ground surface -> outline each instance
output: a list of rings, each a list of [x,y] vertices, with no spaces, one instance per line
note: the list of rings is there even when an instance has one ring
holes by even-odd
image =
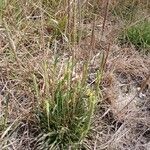
[[[100,67],[99,63],[102,59],[103,52],[107,58],[104,67],[102,81],[100,85],[101,99],[98,98],[95,112],[92,121],[91,129],[83,143],[87,149],[94,150],[150,150],[150,63],[149,54],[144,54],[139,52],[134,45],[130,44],[121,45],[117,40],[118,34],[122,26],[122,22],[117,20],[112,14],[108,15],[105,23],[105,27],[103,29],[104,20],[104,16],[102,11],[102,17],[98,17],[97,21],[91,21],[84,23],[82,27],[86,32],[85,37],[81,39],[79,45],[74,45],[75,56],[78,61],[77,66],[77,70],[72,80],[78,80],[80,77],[81,71],[80,67],[84,60],[88,59],[91,55],[90,61],[88,79],[89,86],[94,86],[94,83],[96,71]],[[6,14],[6,24],[0,26],[0,141],[0,149],[21,150],[32,150],[34,146],[34,135],[36,132],[31,124],[33,118],[30,116],[35,100],[35,96],[29,84],[32,82],[30,74],[32,71],[43,72],[42,63],[43,60],[47,59],[50,65],[54,55],[56,52],[60,58],[60,71],[62,68],[65,61],[71,56],[71,52],[65,49],[65,44],[63,45],[61,41],[54,43],[53,49],[49,50],[48,37],[52,30],[48,28],[42,30],[38,30],[41,24],[36,23],[37,19],[28,21],[28,24],[24,24],[23,20],[20,20],[16,26],[11,19],[7,22],[9,14]],[[41,42],[43,39],[38,37],[35,32],[40,32],[45,34],[44,38],[47,43],[45,45]],[[41,78],[40,85],[42,90],[40,91],[44,96],[45,88],[44,81]],[[2,122],[6,122],[10,126],[5,130],[1,130],[4,127]],[[8,24],[11,31],[11,36],[7,30]],[[5,121],[5,114],[7,118]],[[12,52],[10,49],[11,46]]]

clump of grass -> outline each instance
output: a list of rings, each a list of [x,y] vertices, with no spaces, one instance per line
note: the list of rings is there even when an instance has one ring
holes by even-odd
[[[136,48],[140,49],[145,48],[147,49],[148,52],[150,50],[148,50],[150,48],[150,22],[147,20],[144,21],[142,21],[135,24],[131,26],[127,27],[128,28],[124,30],[121,34],[120,39],[122,43],[130,43],[134,44]]]
[[[48,79],[48,69],[45,65],[45,73],[44,77],[45,83],[45,95],[40,95],[38,82],[37,77],[33,74],[34,88],[37,96],[38,104],[38,108],[36,112],[38,120],[38,125],[40,129],[39,134],[37,138],[37,144],[36,148],[41,149],[60,149],[62,150],[70,148],[75,149],[79,148],[80,145],[87,134],[90,128],[91,117],[92,117],[94,111],[95,103],[97,98],[95,93],[92,89],[88,87],[86,82],[87,76],[87,65],[85,65],[82,74],[83,74],[82,78],[74,81],[72,80],[73,72],[73,65],[70,61],[65,67],[65,71],[60,78],[57,76],[56,69],[56,63],[54,66],[52,71],[54,75],[51,79]]]
[[[77,79],[77,80],[73,78],[74,64],[72,60],[71,60],[61,68],[61,67],[56,58],[51,66],[52,56],[49,57],[49,53],[53,53],[57,55],[57,43],[64,47],[68,44],[69,50],[73,50],[82,37],[81,29],[82,9],[80,2],[74,1],[73,3],[69,0],[68,1],[68,7],[66,4],[67,1],[63,1],[55,0],[51,2],[46,0],[41,1],[31,2],[25,4],[19,1],[12,1],[6,4],[6,8],[1,10],[2,14],[3,24],[9,43],[10,43],[7,51],[10,49],[10,58],[13,70],[11,68],[11,78],[19,79],[25,83],[25,89],[30,90],[34,88],[35,98],[37,102],[33,107],[34,111],[34,115],[36,115],[36,124],[35,128],[38,129],[38,135],[36,139],[35,148],[40,150],[47,149],[76,149],[80,147],[90,128],[90,123],[93,116],[94,108],[97,97],[97,93],[87,84],[88,72],[88,61],[83,68],[82,77]],[[11,129],[13,133],[13,124],[9,127],[6,120],[0,118],[0,130],[5,133],[0,140],[4,141],[2,146],[8,145],[7,140],[11,136],[6,134]],[[30,70],[34,65],[34,63],[26,68],[26,59],[30,61],[26,56],[29,55],[36,59],[35,64],[39,67],[34,67],[36,71]],[[17,76],[16,65],[15,67],[16,62],[19,64],[20,76]],[[29,73],[33,72],[33,80],[31,80],[31,76],[25,77]],[[31,123],[30,118],[26,118],[25,114],[20,114],[27,120]],[[99,90],[99,77],[97,77],[97,90]],[[24,48],[24,55],[19,55]],[[44,59],[44,64],[37,65]],[[29,134],[34,134],[30,129]],[[6,144],[3,137],[6,136]],[[66,43],[62,43],[64,38]],[[73,56],[75,60],[74,50],[73,52]],[[15,55],[11,55],[12,51]],[[37,59],[42,56],[39,60]]]

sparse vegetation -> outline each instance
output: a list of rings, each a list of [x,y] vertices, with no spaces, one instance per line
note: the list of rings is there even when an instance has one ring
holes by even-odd
[[[137,0],[133,1],[134,0],[129,0],[123,1],[125,0],[118,0],[120,1],[116,2],[116,4],[111,7],[113,7],[112,9],[112,13],[122,21],[125,22],[129,23],[133,22],[134,18],[135,20],[136,13],[139,8],[137,7],[139,7],[138,2]]]
[[[122,41],[126,43],[130,43],[129,42],[135,45],[137,49],[138,48],[141,49],[145,48],[149,49],[146,51],[149,51],[150,47],[150,22],[147,20],[143,20],[145,21],[141,21],[133,25],[132,25],[125,30],[122,36]]]
[[[149,95],[150,63],[149,59],[150,41],[150,24],[149,20],[150,4],[149,0],[86,0],[82,1],[78,0],[0,0],[0,149],[5,150],[9,149],[22,150],[79,150],[83,149],[88,150],[97,150],[101,149],[116,150],[150,150],[150,116],[149,112],[150,106]]]

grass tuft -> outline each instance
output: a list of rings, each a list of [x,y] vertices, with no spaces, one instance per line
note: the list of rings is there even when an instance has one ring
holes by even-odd
[[[90,128],[91,117],[92,117],[94,111],[95,103],[97,98],[95,93],[92,89],[88,87],[86,82],[87,80],[87,65],[84,66],[83,73],[83,78],[79,79],[75,81],[72,80],[73,72],[73,65],[72,61],[69,61],[65,70],[60,79],[57,78],[56,72],[57,72],[55,68],[57,64],[55,64],[53,69],[54,77],[50,82],[47,79],[48,72],[45,72],[45,88],[47,88],[44,96],[40,96],[39,92],[37,79],[34,74],[34,86],[38,101],[38,105],[37,114],[38,125],[40,129],[40,133],[38,137],[37,148],[40,149],[59,149],[78,148],[87,134]],[[44,69],[48,70],[47,68]]]
[[[133,43],[131,44],[135,45],[136,48],[141,49],[145,48],[146,50],[146,52],[148,52],[150,47],[150,22],[148,20],[144,20],[146,21],[139,22],[131,26],[127,27],[128,28],[124,30],[121,34],[120,39],[122,43]]]

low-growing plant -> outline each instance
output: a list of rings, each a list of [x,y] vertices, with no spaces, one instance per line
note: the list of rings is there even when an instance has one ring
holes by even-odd
[[[120,39],[122,43],[130,43],[134,44],[136,48],[140,49],[145,48],[148,53],[150,46],[150,22],[148,20],[144,20],[144,21],[139,22],[133,25],[126,28],[121,34],[119,38]]]
[[[92,89],[87,86],[87,65],[84,65],[82,75],[82,77],[77,79],[78,80],[73,80],[72,75],[73,77],[73,65],[72,61],[69,61],[65,70],[61,77],[56,76],[58,73],[56,67],[56,63],[52,70],[48,73],[48,67],[45,63],[44,75],[43,75],[45,87],[45,91],[44,95],[40,95],[40,91],[37,78],[35,74],[33,75],[34,87],[38,102],[37,115],[38,125],[40,129],[39,134],[37,138],[37,143],[36,148],[41,149],[58,149],[62,150],[71,148],[72,149],[76,149],[80,147],[83,140],[87,134],[90,128],[91,118],[93,114],[96,100],[96,93]],[[53,73],[52,79],[48,78],[48,74]]]

